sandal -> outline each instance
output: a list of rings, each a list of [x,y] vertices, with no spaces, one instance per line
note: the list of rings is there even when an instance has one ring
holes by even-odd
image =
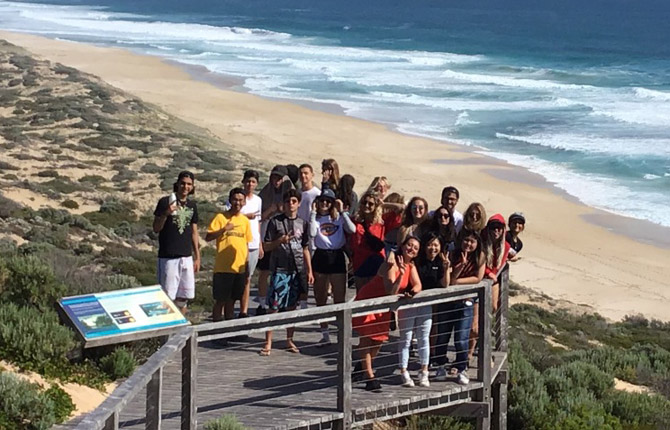
[[[259,355],[262,356],[270,356],[271,352],[271,349],[263,348],[259,351]]]
[[[289,346],[287,346],[285,350],[288,352],[296,354],[299,354],[300,352],[299,348],[297,346],[293,345]]]

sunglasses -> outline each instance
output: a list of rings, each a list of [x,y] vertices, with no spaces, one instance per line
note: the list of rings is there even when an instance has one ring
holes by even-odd
[[[449,219],[449,214],[444,212],[440,212],[439,214],[438,212],[438,217],[445,219]]]
[[[374,207],[376,206],[376,202],[371,200],[368,200],[362,203],[366,207]]]

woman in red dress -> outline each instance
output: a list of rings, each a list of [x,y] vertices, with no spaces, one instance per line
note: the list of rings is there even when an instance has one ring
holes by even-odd
[[[420,243],[417,238],[410,236],[402,243],[399,255],[391,252],[379,269],[376,276],[369,282],[363,286],[357,294],[355,300],[361,300],[399,294],[411,296],[421,291],[421,284],[419,276],[413,261],[419,253]],[[359,316],[353,318],[353,327],[359,335],[359,344],[357,348],[359,359],[355,366],[353,380],[359,380],[367,376],[366,390],[377,392],[381,390],[381,385],[375,377],[372,365],[373,360],[378,353],[383,342],[389,339],[390,311]]]

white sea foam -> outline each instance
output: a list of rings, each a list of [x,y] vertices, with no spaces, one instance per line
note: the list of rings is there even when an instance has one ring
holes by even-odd
[[[546,178],[551,183],[588,205],[613,213],[640,219],[648,220],[664,226],[670,227],[670,213],[667,209],[667,194],[660,192],[651,192],[635,190],[619,183],[613,178],[592,174],[579,174],[567,167],[559,164],[551,163],[533,156],[512,154],[489,151],[483,152],[483,154],[495,157],[523,167]]]
[[[464,73],[451,70],[447,70],[442,73],[443,77],[459,81],[502,86],[523,88],[532,89],[568,89],[573,90],[577,89],[581,90],[595,88],[587,85],[566,84],[545,80],[539,80],[496,75],[488,75],[476,73]]]
[[[662,101],[666,102],[670,102],[670,92],[666,92],[662,91],[646,89],[646,88],[637,87],[633,89],[635,94],[639,97],[643,99],[648,99]]]
[[[541,133],[524,136],[518,135],[511,135],[497,132],[496,138],[515,141],[557,149],[579,151],[591,154],[595,153],[617,155],[652,156],[670,156],[670,139],[664,138],[640,138],[628,137],[624,138],[604,137],[596,135],[590,135],[569,133]]]
[[[480,123],[477,121],[471,120],[468,112],[467,111],[465,112],[461,112],[458,116],[455,122],[456,127],[457,126],[462,126],[475,125]]]

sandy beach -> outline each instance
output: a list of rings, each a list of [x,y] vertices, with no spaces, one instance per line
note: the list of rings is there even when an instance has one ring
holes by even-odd
[[[666,307],[670,296],[670,229],[609,214],[583,205],[554,188],[540,177],[524,170],[475,153],[461,146],[396,133],[380,125],[281,101],[270,100],[222,88],[238,83],[222,79],[197,80],[183,68],[154,57],[144,56],[121,50],[47,39],[29,35],[0,32],[0,37],[25,48],[37,55],[98,76],[109,83],[163,109],[174,116],[208,129],[228,145],[267,162],[296,163],[309,162],[318,169],[323,158],[336,158],[342,173],[352,173],[357,179],[357,190],[362,192],[374,176],[387,175],[393,183],[392,189],[407,196],[421,195],[427,198],[432,210],[439,205],[440,189],[446,185],[454,185],[462,191],[458,209],[463,211],[471,201],[483,203],[489,215],[499,212],[506,216],[513,211],[524,211],[528,220],[524,234],[523,260],[512,264],[511,275],[514,281],[555,298],[589,306],[608,318],[619,319],[628,314],[642,314],[650,318],[670,320]]]

